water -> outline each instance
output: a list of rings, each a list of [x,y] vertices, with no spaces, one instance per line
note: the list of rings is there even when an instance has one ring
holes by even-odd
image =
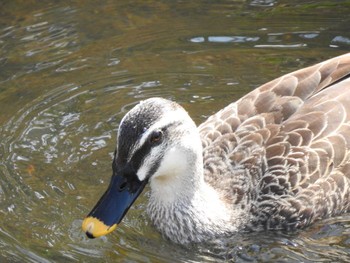
[[[0,260],[16,262],[91,262],[95,261],[116,262],[217,262],[229,260],[240,262],[277,262],[350,261],[350,215],[322,221],[297,233],[262,233],[238,234],[228,239],[186,247],[178,246],[164,239],[154,230],[145,213],[148,189],[134,205],[117,231],[100,239],[88,240],[81,231],[81,222],[106,188],[111,174],[111,161],[119,120],[140,99],[159,96],[176,100],[186,108],[197,123],[254,88],[283,74],[350,51],[350,1],[283,1],[263,0],[239,1],[98,1],[51,2],[17,0],[0,2],[0,222]]]

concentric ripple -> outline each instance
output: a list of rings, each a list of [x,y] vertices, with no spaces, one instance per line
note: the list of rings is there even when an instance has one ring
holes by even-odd
[[[81,231],[81,221],[103,192],[110,178],[112,158],[118,126],[122,116],[140,100],[156,96],[177,100],[186,108],[197,123],[259,85],[285,73],[345,52],[349,50],[349,8],[345,1],[292,2],[283,0],[217,1],[78,1],[71,2],[63,1],[26,1],[17,0],[0,2],[0,222],[0,262],[169,262],[284,261],[349,261],[349,216],[328,221],[294,235],[275,233],[241,234],[230,238],[184,248],[168,242],[153,228],[145,213],[145,205],[148,194],[148,189],[133,206],[119,228],[110,236],[89,241]]]

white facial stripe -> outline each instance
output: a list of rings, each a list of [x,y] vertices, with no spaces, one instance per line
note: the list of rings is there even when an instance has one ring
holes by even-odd
[[[137,174],[139,180],[141,181],[145,180],[151,168],[159,158],[161,158],[159,154],[159,150],[158,152],[157,149],[152,149],[150,153],[146,156],[140,168],[138,169]]]
[[[148,167],[149,168],[147,165],[143,164],[139,169],[136,174],[137,174],[138,179],[141,181],[143,181],[146,177],[149,171]]]
[[[150,134],[155,130],[159,129],[171,123],[184,120],[185,117],[186,119],[187,114],[186,112],[180,109],[178,109],[178,110],[165,113],[165,114],[160,120],[155,123],[144,133],[139,141],[138,146],[140,146],[144,144],[147,139],[148,139]]]
[[[181,122],[185,120],[189,119],[187,112],[180,107],[178,108],[169,109],[169,110],[162,113],[162,117],[152,125],[142,134],[140,140],[136,141],[133,147],[129,151],[128,158],[127,156],[129,162],[133,155],[134,156],[135,152],[141,148],[145,144],[149,137],[151,133],[158,129],[165,127],[172,123],[177,122]],[[155,164],[161,157],[161,148],[157,147],[153,149],[145,156],[143,162],[137,171],[137,175],[140,181],[145,180],[148,175],[149,175],[150,171]],[[120,123],[120,128],[123,124],[123,123],[130,114],[137,114],[140,108],[145,101],[142,101],[137,105],[127,114],[123,117]]]
[[[180,109],[179,110],[168,112],[158,121],[151,126],[142,136],[134,150],[135,151],[144,144],[149,137],[149,136],[153,131],[161,128],[166,126],[171,123],[184,120],[184,119],[188,118],[187,113]],[[149,173],[150,170],[156,161],[160,158],[161,158],[159,150],[159,148],[155,148],[151,150],[151,152],[145,158],[143,163],[137,172],[137,175],[140,181],[144,180]]]

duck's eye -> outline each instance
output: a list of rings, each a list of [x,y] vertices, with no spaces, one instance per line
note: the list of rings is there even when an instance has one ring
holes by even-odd
[[[161,142],[163,136],[163,132],[161,130],[157,130],[155,131],[154,131],[151,133],[149,141],[153,144]]]

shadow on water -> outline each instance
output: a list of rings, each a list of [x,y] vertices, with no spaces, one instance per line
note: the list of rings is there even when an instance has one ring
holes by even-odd
[[[119,122],[124,114],[141,99],[157,96],[166,97],[177,101],[185,107],[197,123],[259,85],[288,72],[346,52],[350,50],[349,19],[350,1],[293,1],[253,0],[213,1],[99,1],[50,2],[17,0],[0,3],[0,222],[0,259],[6,261],[46,262],[107,261],[138,262],[218,262],[233,261],[237,262],[276,261],[281,262],[348,261],[350,252],[349,219],[347,215],[321,222],[299,233],[241,233],[232,237],[182,248],[165,240],[154,230],[145,213],[148,189],[134,205],[118,230],[109,236],[89,241],[81,231],[82,219],[95,203],[104,190],[111,174],[110,164],[115,144],[115,137]]]

